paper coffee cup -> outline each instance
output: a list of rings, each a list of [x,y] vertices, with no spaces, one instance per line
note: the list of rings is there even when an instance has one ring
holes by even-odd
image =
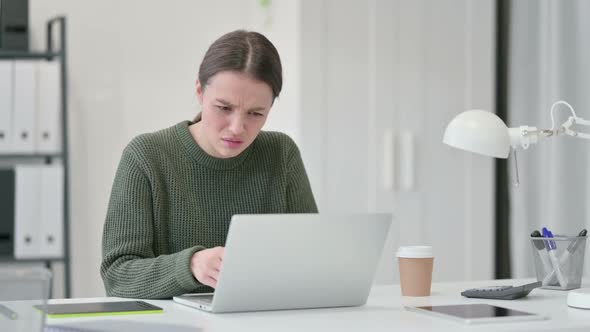
[[[401,291],[403,296],[430,296],[431,288],[434,254],[431,246],[403,246],[398,249],[396,256],[398,257]]]

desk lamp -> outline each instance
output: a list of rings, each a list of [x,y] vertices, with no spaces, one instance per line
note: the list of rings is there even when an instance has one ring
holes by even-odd
[[[552,106],[550,112],[552,125],[551,129],[538,129],[537,127],[525,126],[510,128],[494,113],[481,110],[469,110],[459,114],[449,123],[444,133],[443,142],[448,145],[456,148],[488,156],[506,159],[509,155],[512,147],[516,170],[516,182],[518,186],[518,166],[516,156],[518,146],[526,150],[531,144],[535,144],[541,139],[562,135],[590,139],[590,134],[582,133],[571,128],[576,125],[590,126],[590,121],[578,117],[570,104],[564,101],[557,101]],[[590,288],[582,288],[568,293],[568,305],[579,308],[590,309]],[[571,115],[560,127],[555,127],[554,112],[559,105],[563,105],[570,109]]]

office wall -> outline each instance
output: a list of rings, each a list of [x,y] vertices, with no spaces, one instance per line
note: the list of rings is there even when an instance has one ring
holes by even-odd
[[[400,243],[431,242],[440,254],[435,272],[437,281],[491,277],[492,161],[445,148],[440,142],[446,121],[463,109],[473,107],[492,109],[491,86],[493,81],[491,57],[492,0],[473,7],[467,0],[422,1],[354,1],[274,0],[269,8],[262,8],[258,0],[186,1],[119,1],[31,0],[32,47],[44,48],[44,25],[47,18],[64,13],[68,18],[70,148],[71,152],[71,238],[74,297],[104,295],[99,273],[102,227],[114,174],[123,148],[136,135],[170,126],[182,120],[192,118],[197,110],[193,90],[198,65],[208,45],[222,33],[238,28],[256,29],[264,33],[274,42],[282,56],[285,77],[284,92],[275,105],[266,128],[288,132],[299,144],[321,210],[394,211],[396,219],[377,278],[379,282],[395,281],[393,250]],[[415,140],[415,187],[401,190],[399,174],[394,176],[394,188],[383,186],[385,158],[384,141],[388,131],[395,139],[392,148],[397,146],[405,128]],[[441,237],[453,233],[453,239]]]
[[[102,229],[113,178],[123,148],[135,135],[164,128],[193,117],[198,110],[193,91],[198,66],[209,44],[223,33],[240,28],[253,29],[263,32],[274,42],[282,57],[285,78],[284,92],[274,106],[266,128],[285,131],[298,140],[300,135],[297,124],[298,92],[297,31],[297,2],[284,0],[272,1],[270,8],[262,8],[258,0],[186,1],[122,1],[30,0],[31,45],[35,49],[45,48],[45,21],[55,15],[66,15],[68,20],[69,102],[71,169],[71,240],[73,284],[73,297],[104,295],[104,290],[99,274]]]
[[[425,244],[434,245],[436,253],[435,280],[493,279],[493,160],[450,148],[441,143],[444,130],[451,119],[463,110],[476,108],[494,111],[494,1],[446,0],[432,0],[306,1],[302,3],[301,78],[303,147],[314,147],[304,152],[321,212],[344,211],[394,212],[394,221],[378,272],[376,282],[391,282],[397,279],[394,253],[398,245]]]

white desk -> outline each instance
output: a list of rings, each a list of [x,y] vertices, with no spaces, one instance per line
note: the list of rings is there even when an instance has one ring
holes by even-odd
[[[85,318],[49,319],[47,324],[96,330],[119,331],[230,331],[361,331],[457,331],[467,330],[488,331],[590,331],[590,310],[585,310],[569,308],[566,303],[567,292],[550,290],[536,289],[526,298],[511,301],[468,299],[460,296],[460,292],[466,288],[506,284],[521,284],[533,281],[532,279],[505,281],[500,280],[475,282],[437,283],[433,284],[432,296],[421,298],[400,297],[399,285],[374,286],[366,305],[357,307],[222,314],[210,314],[174,303],[170,300],[146,300],[163,308],[164,314],[154,314]],[[466,325],[454,321],[404,310],[403,305],[436,305],[461,303],[488,303],[549,316],[550,320],[478,325]],[[50,303],[68,303],[113,300],[127,300],[119,298],[87,298],[80,299],[51,300]]]

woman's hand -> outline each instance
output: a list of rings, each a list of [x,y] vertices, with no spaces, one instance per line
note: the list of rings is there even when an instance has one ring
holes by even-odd
[[[213,247],[215,248],[205,249],[197,252],[192,255],[190,263],[190,268],[193,275],[200,283],[211,287],[216,288],[224,253],[224,247]]]

